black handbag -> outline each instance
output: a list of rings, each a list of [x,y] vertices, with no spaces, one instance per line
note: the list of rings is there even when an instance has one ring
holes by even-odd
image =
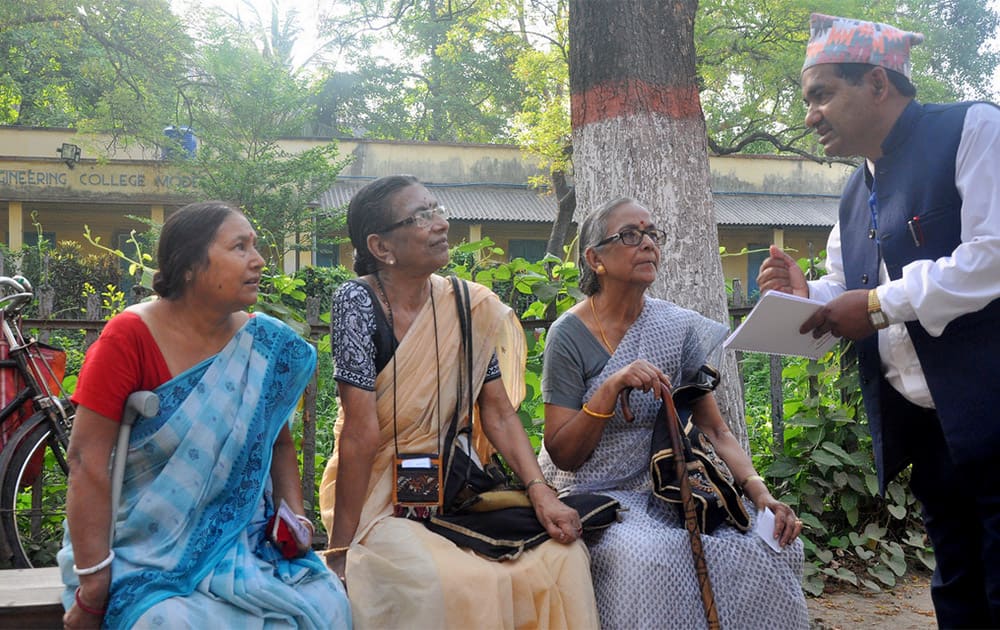
[[[463,338],[463,370],[468,377],[458,404],[467,404],[469,424],[457,429],[459,415],[457,411],[445,439],[445,461],[443,509],[423,521],[427,528],[462,547],[471,549],[493,560],[515,559],[525,550],[536,546],[548,539],[549,535],[537,518],[523,486],[515,485],[495,453],[483,466],[472,455],[472,423],[474,403],[472,393],[472,336],[470,298],[465,282],[452,277]],[[598,494],[579,494],[561,497],[562,501],[579,512],[584,531],[605,528],[617,520],[620,504],[613,498]]]
[[[709,366],[702,366],[693,381],[673,389],[672,397],[680,426],[680,435],[684,450],[684,459],[694,501],[699,531],[705,534],[710,533],[727,521],[742,532],[748,531],[751,519],[741,498],[742,492],[735,486],[733,476],[723,460],[719,457],[710,441],[692,422],[692,405],[699,398],[714,390],[719,382],[719,373]],[[662,404],[654,425],[651,447],[650,466],[654,495],[661,500],[674,505],[683,518],[683,507],[668,425],[669,415]]]

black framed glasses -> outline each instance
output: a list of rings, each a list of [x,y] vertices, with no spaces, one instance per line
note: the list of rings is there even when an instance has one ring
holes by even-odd
[[[648,236],[654,244],[658,246],[663,244],[666,238],[666,234],[663,230],[652,228],[646,230],[642,230],[635,228],[627,228],[596,243],[593,247],[599,247],[618,239],[625,245],[634,247],[640,245],[644,236]]]
[[[416,211],[409,216],[379,231],[380,234],[384,234],[405,226],[412,224],[421,229],[426,229],[430,227],[436,217],[448,219],[448,210],[443,206],[439,205],[432,208],[421,209]]]

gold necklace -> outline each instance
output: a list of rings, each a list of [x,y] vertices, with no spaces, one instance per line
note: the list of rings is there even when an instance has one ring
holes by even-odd
[[[599,330],[601,338],[608,350],[610,354],[614,354],[614,350],[606,337],[602,324],[597,314],[595,304],[594,306],[595,301],[592,296],[589,301],[590,303],[592,313]]]

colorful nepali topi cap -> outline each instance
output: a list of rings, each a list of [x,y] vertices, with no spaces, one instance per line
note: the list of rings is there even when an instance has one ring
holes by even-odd
[[[924,41],[924,34],[904,31],[886,24],[813,13],[811,17],[810,32],[803,72],[814,65],[836,63],[862,63],[880,66],[897,72],[909,79],[911,75],[910,48]]]

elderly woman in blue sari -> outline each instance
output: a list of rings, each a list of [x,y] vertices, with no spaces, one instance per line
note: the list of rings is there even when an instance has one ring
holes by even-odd
[[[263,265],[252,226],[241,213],[220,201],[186,205],[168,218],[161,232],[154,288],[161,298],[133,306],[112,319],[87,354],[73,398],[78,408],[70,443],[66,541],[58,559],[65,580],[66,627],[205,627],[350,627],[350,610],[341,584],[310,549],[309,535],[296,538],[297,545],[284,554],[271,541],[269,520],[283,502],[307,534],[313,530],[304,511],[289,420],[315,367],[315,350],[287,326],[264,314],[251,315],[243,310],[255,303]],[[136,423],[125,458],[127,463],[120,507],[111,507],[109,462],[127,396],[137,390],[155,390],[160,400],[159,414]],[[112,512],[117,514],[113,544],[109,545]]]
[[[686,528],[677,508],[653,496],[649,453],[661,397],[674,384],[683,385],[718,353],[728,327],[669,302],[645,296],[657,274],[665,233],[655,228],[648,210],[629,198],[609,202],[589,216],[581,226],[581,289],[588,297],[555,321],[546,338],[542,385],[546,424],[540,465],[547,478],[560,490],[608,493],[628,508],[621,523],[585,538],[591,553],[591,567],[601,625],[605,630],[649,628],[704,628],[705,616]],[[803,558],[802,543],[796,540],[802,525],[789,507],[774,498],[724,421],[711,392],[692,403],[693,420],[757,509],[769,508],[777,518],[773,535],[783,550],[778,554],[751,532],[746,534],[727,524],[701,536],[722,628],[807,628],[808,615],[800,584]],[[635,419],[627,421],[618,402],[621,391],[631,387],[630,406]]]

